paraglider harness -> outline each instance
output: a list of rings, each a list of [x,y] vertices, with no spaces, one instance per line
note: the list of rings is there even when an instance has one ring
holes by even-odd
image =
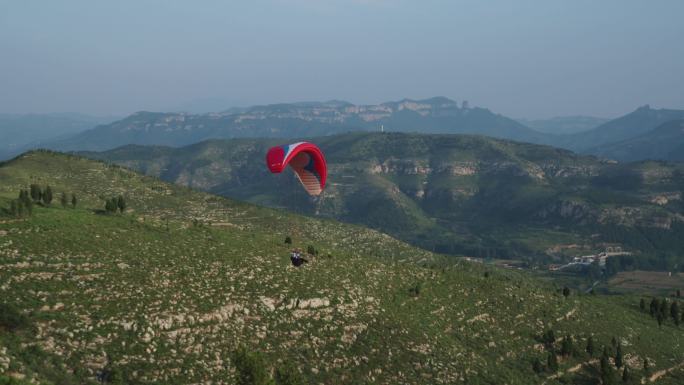
[[[301,252],[297,249],[296,249],[291,252],[290,260],[291,258],[292,265],[296,267],[300,267],[303,264],[308,262],[309,261],[301,256]]]

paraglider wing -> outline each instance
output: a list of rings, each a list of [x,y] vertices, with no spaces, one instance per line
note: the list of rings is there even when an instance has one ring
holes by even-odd
[[[266,158],[267,166],[272,173],[281,173],[288,164],[292,168],[305,189],[311,195],[317,196],[322,192],[325,186],[327,175],[327,168],[325,159],[322,152],[316,145],[306,142],[299,142],[297,143],[273,147],[268,152]]]

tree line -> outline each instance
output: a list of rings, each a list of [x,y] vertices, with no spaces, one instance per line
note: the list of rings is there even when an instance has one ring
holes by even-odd
[[[558,358],[586,357],[590,360],[595,358],[599,350],[593,336],[589,336],[583,349],[575,342],[575,338],[570,334],[565,335],[558,346],[554,330],[547,330],[538,338],[548,352],[545,363],[538,357],[533,360],[532,365],[533,371],[538,374],[546,372],[557,373],[559,369]],[[621,382],[626,384],[637,383],[632,371],[637,370],[626,365],[622,345],[617,338],[613,337],[610,344],[602,346],[597,374],[602,385],[615,385]],[[650,374],[650,362],[645,357],[642,371],[645,376]]]
[[[40,205],[46,207],[51,206],[54,196],[53,190],[49,185],[43,188],[39,185],[35,184],[31,184],[28,189],[21,189],[17,198],[11,201],[9,207],[4,210],[10,216],[18,218],[22,218],[31,216],[35,205]],[[65,208],[69,207],[76,208],[78,200],[75,194],[68,194],[62,191],[60,198],[60,204]]]
[[[117,196],[119,197],[115,197],[105,200],[105,212],[109,214],[114,214],[118,211],[123,214],[127,207],[127,203],[125,199],[122,195]]]
[[[653,297],[648,306],[648,311],[651,317],[655,319],[660,327],[667,320],[671,318],[674,324],[677,326],[684,322],[684,312],[681,312],[680,307],[679,300],[675,299],[671,302],[664,298],[661,300]],[[646,301],[643,297],[640,301],[640,308],[642,312],[646,312]],[[681,297],[681,291],[677,289],[677,298]]]

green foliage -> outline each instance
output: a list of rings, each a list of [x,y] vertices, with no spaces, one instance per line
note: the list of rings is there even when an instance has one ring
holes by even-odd
[[[563,296],[567,298],[571,293],[570,289],[566,286],[567,287],[564,287],[562,292]]]
[[[550,371],[554,372],[554,373],[558,371],[559,368],[558,363],[557,357],[555,352],[551,351],[548,355],[547,360],[547,367],[548,367]]]
[[[72,157],[34,153],[0,167],[0,201],[5,207],[28,180],[40,180],[55,190],[77,193],[81,201],[77,210],[54,210],[36,206],[34,216],[20,221],[0,221],[0,283],[3,295],[34,323],[39,334],[33,335],[31,325],[12,334],[0,332],[0,342],[22,372],[46,384],[89,383],[94,374],[82,368],[86,362],[101,362],[103,351],[127,383],[235,383],[237,371],[226,359],[236,340],[248,351],[259,351],[267,382],[277,362],[293,363],[307,383],[395,383],[401,370],[401,383],[414,384],[459,378],[466,372],[471,384],[529,384],[541,324],[561,336],[586,336],[590,331],[595,341],[609,341],[612,335],[624,336],[625,346],[642,357],[652,357],[658,370],[666,369],[684,338],[669,321],[661,329],[636,309],[637,295],[574,295],[572,300],[560,301],[554,286],[526,272],[455,260],[414,248],[366,228],[299,216],[227,200],[171,185],[121,169]],[[337,258],[318,258],[304,270],[290,269],[284,238],[291,233]],[[137,215],[92,215],[105,197],[126,196]],[[574,373],[567,373],[555,380],[540,377],[530,382],[581,383],[581,377],[592,375],[591,364]],[[559,372],[587,360],[571,355],[563,358]],[[216,226],[188,226],[188,218],[199,218]],[[412,298],[406,290],[418,285],[419,298]],[[56,376],[74,371],[75,381]],[[47,351],[30,348],[44,345]]]
[[[125,210],[127,206],[125,198],[121,195],[119,195],[117,199],[116,197],[116,206],[122,214]]]
[[[538,374],[542,373],[545,370],[541,361],[537,356],[533,361],[532,367],[534,372]]]
[[[572,336],[568,334],[569,335],[566,335],[562,341],[561,346],[561,355],[566,357],[571,355],[572,354],[574,349]]]
[[[245,347],[241,347],[232,355],[231,362],[235,368],[237,377],[236,384],[239,385],[273,385],[274,381],[270,376],[268,367],[263,357],[257,352],[248,352]]]
[[[34,202],[39,203],[42,199],[42,191],[39,185],[35,184],[31,184],[30,187],[30,195]]]
[[[588,353],[590,357],[593,357],[595,350],[593,336],[589,336],[587,340],[587,344],[585,350]]]
[[[105,202],[105,212],[111,214],[113,214],[117,212],[118,206],[118,199],[116,198],[110,198],[112,199],[107,199]]]
[[[616,378],[614,369],[613,369],[607,356],[604,354],[600,360],[600,375],[601,381],[603,385],[612,385],[616,384]]]
[[[294,365],[284,364],[276,369],[274,379],[276,385],[303,385],[307,383],[303,376],[297,369]]]
[[[623,365],[623,361],[622,346],[619,342],[616,349],[615,360],[614,358],[615,364],[615,365],[618,369],[622,367]]]
[[[78,200],[75,194],[72,194],[71,203],[73,209],[74,207],[74,210],[77,206]]]
[[[285,244],[290,245],[292,244],[292,238],[290,236],[286,236],[284,242]]]
[[[415,297],[416,297],[420,296],[422,285],[420,282],[418,282],[416,283],[410,287],[408,291],[410,296]]]
[[[630,383],[632,380],[632,376],[628,366],[625,366],[623,370],[622,377],[622,382],[626,384]]]
[[[670,307],[670,314],[672,318],[676,325],[679,325],[680,321],[680,313],[678,301],[673,301]]]
[[[461,135],[436,135],[353,133],[319,138],[319,145],[325,148],[328,162],[344,180],[344,188],[328,185],[329,197],[313,203],[290,174],[265,178],[262,162],[263,151],[276,143],[267,139],[213,141],[177,149],[133,147],[89,155],[147,172],[171,182],[181,183],[259,204],[286,208],[304,214],[325,216],[372,227],[428,250],[484,258],[528,259],[532,265],[550,263],[549,247],[576,243],[599,253],[601,243],[614,243],[634,252],[633,256],[610,258],[606,269],[608,276],[630,268],[661,270],[670,265],[684,266],[684,224],[676,220],[683,210],[675,200],[663,206],[652,203],[652,197],[678,190],[684,182],[679,165],[654,163],[614,164],[548,147]],[[641,225],[665,219],[673,223],[669,230]],[[596,280],[603,277],[600,266],[589,266],[587,274]],[[609,214],[609,218],[597,225],[596,217]],[[226,173],[224,164],[241,164]],[[639,212],[639,218],[628,215],[627,211]],[[660,175],[645,182],[644,175]],[[379,167],[383,173],[369,172]],[[437,161],[441,169],[432,168]],[[511,165],[502,170],[501,164]]]
[[[316,248],[312,245],[308,245],[307,248],[307,254],[314,256],[317,256],[318,254],[318,252]]]
[[[112,364],[108,364],[100,373],[99,378],[102,383],[110,385],[125,385],[129,383],[122,369]]]
[[[659,302],[657,298],[653,298],[651,301],[649,306],[649,310],[651,317],[655,317],[658,311],[659,307]]]
[[[68,199],[66,193],[62,192],[60,198],[60,202],[62,207],[65,208],[68,206]]]
[[[0,303],[0,328],[10,331],[14,331],[20,329],[28,327],[30,323],[28,319],[25,315],[21,313],[19,309],[14,305],[6,303]]]
[[[556,340],[555,334],[553,330],[549,329],[542,334],[541,338],[541,342],[544,343],[547,348],[547,349],[552,350]]]
[[[47,186],[43,193],[42,194],[42,199],[44,204],[48,206],[50,205],[53,199],[53,194],[52,190],[50,186]]]

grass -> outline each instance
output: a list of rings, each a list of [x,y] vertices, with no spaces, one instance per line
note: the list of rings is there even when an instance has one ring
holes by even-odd
[[[547,356],[537,339],[544,330],[553,329],[557,337],[572,334],[580,347],[591,334],[599,347],[618,337],[635,366],[646,356],[657,370],[667,369],[684,360],[684,334],[669,321],[659,328],[653,319],[639,310],[639,297],[631,295],[611,296],[572,295],[564,299],[558,288],[521,273],[473,263],[457,262],[407,245],[385,235],[361,227],[303,217],[228,200],[170,185],[118,168],[63,155],[36,152],[0,167],[0,206],[5,206],[20,187],[33,183],[50,184],[56,193],[73,192],[79,196],[79,208],[37,207],[31,219],[0,219],[0,298],[21,310],[31,326],[22,331],[0,331],[0,358],[10,362],[0,373],[24,373],[27,378],[46,383],[67,383],[64,378],[93,383],[102,369],[117,367],[132,384],[231,383],[234,373],[229,357],[240,345],[261,352],[270,366],[285,363],[295,366],[310,383],[339,384],[439,383],[554,384],[567,380],[534,374],[531,360]],[[285,235],[291,235],[296,247],[314,246],[321,253],[303,268],[297,269],[289,265]],[[104,215],[94,212],[104,204],[101,198],[125,193],[131,209],[124,214]],[[45,354],[56,363],[50,373],[41,372],[34,362]],[[583,354],[559,361],[563,371],[589,359]],[[590,369],[566,374],[568,381],[579,382],[591,374]],[[657,380],[662,384],[677,384],[678,371]]]

